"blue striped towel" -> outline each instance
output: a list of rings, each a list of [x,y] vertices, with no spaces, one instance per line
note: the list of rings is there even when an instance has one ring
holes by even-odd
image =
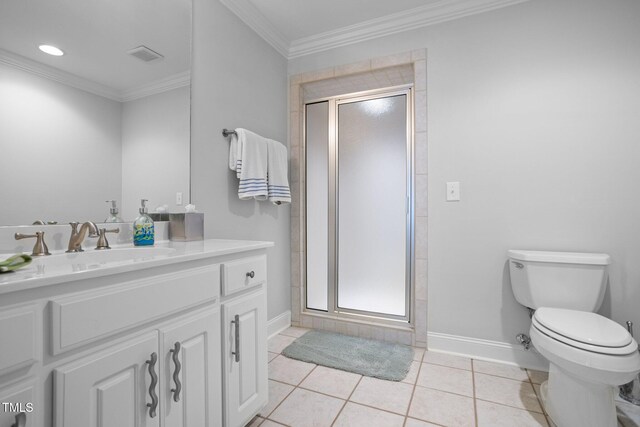
[[[268,154],[268,164],[267,168],[268,176],[268,200],[275,204],[287,203],[291,203],[291,195],[288,180],[288,155],[286,147],[279,142],[272,140],[267,140]]]

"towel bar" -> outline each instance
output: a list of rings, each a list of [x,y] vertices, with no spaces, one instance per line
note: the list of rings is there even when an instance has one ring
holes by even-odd
[[[222,130],[222,134],[225,138],[230,136],[231,135],[236,135],[237,137],[237,134],[235,130],[229,130],[225,128]]]

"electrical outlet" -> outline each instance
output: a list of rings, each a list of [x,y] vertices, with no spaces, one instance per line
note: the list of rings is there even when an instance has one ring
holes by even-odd
[[[176,195],[176,205],[182,205],[183,201],[183,193],[181,192],[177,192]]]

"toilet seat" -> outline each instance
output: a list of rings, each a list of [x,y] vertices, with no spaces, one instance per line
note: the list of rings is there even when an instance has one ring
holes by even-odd
[[[532,326],[542,333],[555,340],[578,349],[590,352],[611,355],[628,355],[638,350],[637,345],[629,333],[620,325],[609,319],[595,313],[555,308],[544,307],[536,310],[532,319]]]

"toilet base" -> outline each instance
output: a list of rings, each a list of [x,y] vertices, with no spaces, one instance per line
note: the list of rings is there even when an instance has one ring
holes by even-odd
[[[554,423],[558,426],[567,427],[617,427],[617,422],[616,408],[614,400],[617,387],[601,384],[586,382],[564,371],[556,365],[550,363],[549,379],[543,386],[543,402],[545,409]]]

